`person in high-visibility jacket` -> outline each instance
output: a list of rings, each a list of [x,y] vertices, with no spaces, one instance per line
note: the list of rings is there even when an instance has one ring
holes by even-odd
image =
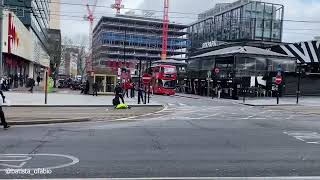
[[[130,109],[130,107],[126,104],[118,104],[116,107],[116,109]]]

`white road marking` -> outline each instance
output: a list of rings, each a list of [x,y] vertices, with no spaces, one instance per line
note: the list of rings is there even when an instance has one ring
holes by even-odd
[[[35,168],[35,167],[28,169],[31,170],[35,170],[39,168],[48,169],[55,169],[62,168],[66,167],[71,166],[78,163],[79,161],[79,159],[73,156],[68,155],[56,154],[0,154],[0,157],[2,157],[2,159],[0,159],[0,162],[9,162],[13,160],[7,159],[4,158],[8,157],[6,158],[19,157],[29,157],[25,159],[20,159],[22,160],[20,161],[25,160],[24,163],[25,164],[20,164],[21,168],[22,167],[28,162],[25,161],[30,161],[33,157],[40,156],[41,156],[60,157],[68,159],[72,161],[73,162],[67,163],[65,163],[60,165],[48,167],[39,167]],[[15,165],[5,164],[6,165],[1,164],[0,165],[5,166],[13,166]],[[5,171],[5,169],[0,169],[0,173],[2,171]]]
[[[247,120],[254,117],[255,116],[249,116],[245,118],[242,118],[240,119]]]
[[[290,131],[288,132],[282,132],[285,134],[289,136],[293,137],[298,140],[304,142],[306,142],[308,144],[320,144],[320,134],[316,132],[304,131]]]
[[[197,120],[205,119],[219,115],[221,113],[215,113],[215,114],[204,116],[203,116],[196,118],[192,118],[192,117],[188,119]]]
[[[27,161],[33,158],[27,155],[8,155],[0,154],[0,163],[1,161],[12,162],[20,162]]]
[[[113,122],[122,121],[126,121],[138,118],[147,116],[152,115],[159,114],[168,110],[168,106],[164,106],[164,109],[161,110],[153,113],[150,113],[137,116],[133,116],[131,117],[118,119],[109,121],[107,122]]]
[[[4,163],[0,163],[0,166],[3,166],[11,168],[22,168],[26,163],[27,162],[23,162],[18,165],[13,165]]]

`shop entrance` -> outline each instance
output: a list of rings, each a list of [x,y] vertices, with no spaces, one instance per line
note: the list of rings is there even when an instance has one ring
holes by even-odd
[[[98,93],[101,94],[110,94],[114,93],[114,91],[116,84],[117,80],[117,76],[107,75],[100,74],[96,74],[94,77],[94,83],[95,81],[98,85]]]

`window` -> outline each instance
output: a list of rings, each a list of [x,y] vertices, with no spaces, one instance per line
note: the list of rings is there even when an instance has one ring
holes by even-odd
[[[164,73],[167,74],[171,73],[172,75],[172,73],[176,73],[176,69],[174,68],[164,68]]]
[[[176,87],[176,80],[160,80],[159,78],[159,83],[162,87],[170,89],[175,89]]]

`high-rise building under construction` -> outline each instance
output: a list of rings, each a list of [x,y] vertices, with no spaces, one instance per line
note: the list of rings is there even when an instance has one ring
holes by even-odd
[[[102,77],[95,77],[105,82],[106,86],[100,91],[105,92],[112,92],[119,68],[126,68],[130,69],[132,74],[135,72],[138,61],[147,62],[159,60],[161,59],[162,44],[162,29],[163,23],[161,19],[157,19],[130,15],[117,15],[113,17],[102,17],[97,24],[93,31],[93,57],[92,61],[93,69],[96,75],[97,76],[101,75]],[[175,23],[169,23],[168,37],[167,56],[170,57],[180,57],[186,53],[184,50],[188,47],[188,42],[186,30],[187,26]]]

